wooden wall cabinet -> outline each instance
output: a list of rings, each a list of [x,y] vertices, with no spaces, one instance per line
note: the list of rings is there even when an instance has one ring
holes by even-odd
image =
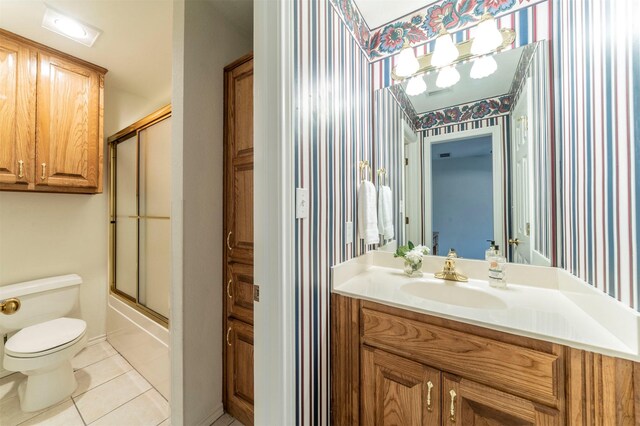
[[[332,423],[338,425],[501,425],[631,425],[640,424],[640,364],[570,348],[548,342],[526,338],[334,294],[331,301],[331,346],[332,384],[331,397]]]
[[[0,91],[5,97],[0,99],[0,190],[85,193],[102,193],[104,76],[107,70],[0,29]]]

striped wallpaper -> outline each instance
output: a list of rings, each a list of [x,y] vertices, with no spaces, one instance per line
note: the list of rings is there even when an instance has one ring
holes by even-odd
[[[640,15],[639,2],[632,0],[601,1],[548,0],[499,18],[501,27],[515,28],[518,34],[516,46],[543,39],[552,39],[555,129],[550,141],[556,140],[556,196],[558,263],[628,305],[638,309],[638,246],[640,179],[636,171],[640,165],[640,144],[634,140],[640,133],[640,114],[634,114],[634,106],[640,102],[640,76],[640,36],[632,18]],[[296,239],[297,419],[299,424],[329,424],[329,317],[330,266],[364,253],[365,249],[359,242],[345,246],[344,222],[353,221],[357,230],[355,198],[358,180],[358,161],[364,159],[371,161],[375,168],[392,164],[394,154],[391,138],[384,149],[375,151],[373,122],[375,89],[388,86],[393,57],[370,64],[365,54],[327,0],[294,0],[294,109],[295,185],[310,189],[310,218],[296,221]],[[469,30],[455,33],[458,40],[469,37]],[[430,48],[428,44],[416,49],[419,54]],[[395,129],[378,129],[382,133],[394,134]]]
[[[640,309],[638,268],[640,253],[638,249],[640,180],[640,124],[638,116],[640,108],[640,34],[637,19],[640,14],[640,3],[636,0],[620,0],[612,1],[590,0],[578,1],[554,0],[553,38],[556,128],[555,137],[558,142],[558,214],[562,231],[558,234],[559,264],[603,291],[635,309]]]

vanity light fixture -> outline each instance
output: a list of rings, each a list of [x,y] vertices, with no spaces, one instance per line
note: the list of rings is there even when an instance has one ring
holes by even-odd
[[[503,39],[501,34],[497,27],[495,19],[489,12],[485,12],[482,17],[476,29],[475,36],[470,50],[472,55],[484,55],[496,50],[502,43]]]
[[[411,78],[408,83],[405,90],[407,95],[411,96],[415,96],[419,95],[423,93],[427,90],[427,86],[425,81],[422,75],[418,75]]]
[[[474,61],[470,73],[470,77],[474,79],[481,79],[486,77],[494,73],[497,69],[497,63],[492,55],[486,55],[476,58]]]
[[[443,24],[439,34],[435,41],[435,45],[433,54],[431,58],[431,65],[435,67],[444,67],[452,64],[459,57],[459,53],[458,49],[453,41],[451,34],[446,29]]]
[[[93,45],[102,31],[80,22],[75,19],[71,18],[47,5],[46,8],[42,23],[42,27],[56,33],[89,47]]]
[[[395,73],[399,76],[404,77],[408,77],[412,75],[417,72],[419,68],[419,64],[413,49],[408,42],[405,42],[403,49],[398,56],[398,60]]]
[[[454,65],[450,65],[442,68],[439,72],[436,81],[436,85],[440,88],[447,88],[452,86],[456,84],[460,79],[460,75]]]

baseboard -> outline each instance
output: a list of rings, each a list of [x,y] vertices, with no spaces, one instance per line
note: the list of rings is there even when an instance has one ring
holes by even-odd
[[[224,407],[221,402],[220,405],[215,409],[213,413],[202,421],[203,422],[198,423],[199,426],[208,426],[212,425],[215,421],[223,415],[224,415]]]
[[[90,339],[88,339],[87,346],[93,345],[106,340],[106,334],[101,335],[97,336],[96,336]]]

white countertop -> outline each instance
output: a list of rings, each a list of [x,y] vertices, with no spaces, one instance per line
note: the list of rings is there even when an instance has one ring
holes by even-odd
[[[483,277],[487,267],[486,262],[461,259],[456,261],[456,268],[470,277],[468,284],[435,279],[434,274],[445,263],[442,257],[426,256],[423,265],[424,276],[419,278],[407,277],[402,270],[403,261],[392,257],[391,253],[376,251],[332,267],[332,292],[339,294],[515,334],[553,342],[606,355],[640,361],[639,346],[640,314],[561,269],[507,264],[507,289],[493,289]]]

